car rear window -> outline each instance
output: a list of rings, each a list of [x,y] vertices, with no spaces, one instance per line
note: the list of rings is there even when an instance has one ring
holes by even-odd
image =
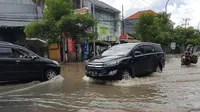
[[[161,46],[159,45],[154,45],[154,48],[156,52],[163,52],[163,50]]]
[[[149,53],[153,53],[155,51],[153,46],[149,45],[144,45],[143,48],[144,46],[144,50],[145,54]]]

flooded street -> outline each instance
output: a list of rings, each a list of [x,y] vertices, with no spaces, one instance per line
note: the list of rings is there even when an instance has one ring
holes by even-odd
[[[169,112],[188,112],[189,110],[196,109],[200,111],[200,63],[197,65],[193,65],[190,67],[181,67],[180,60],[179,58],[172,58],[167,61],[164,71],[160,74],[151,74],[153,75],[148,77],[142,78],[136,78],[129,80],[124,80],[117,82],[106,82],[108,83],[98,82],[94,81],[84,75],[84,66],[81,64],[75,64],[65,65],[62,70],[63,79],[60,75],[51,81],[47,82],[34,82],[23,84],[12,84],[0,85],[0,112],[87,112],[90,110],[108,109],[114,112],[121,112],[125,111],[130,112],[141,112],[145,111],[150,112],[154,112],[162,110]],[[190,111],[193,112],[198,112],[196,111]],[[105,110],[102,112],[106,112]]]

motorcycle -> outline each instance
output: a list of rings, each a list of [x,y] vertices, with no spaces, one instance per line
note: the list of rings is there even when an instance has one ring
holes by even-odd
[[[196,55],[188,55],[190,56],[183,55],[181,59],[181,65],[185,65],[188,66],[192,64],[197,64],[198,60],[198,56]]]
[[[191,56],[182,56],[181,61],[181,65],[186,65],[187,66],[191,65]]]

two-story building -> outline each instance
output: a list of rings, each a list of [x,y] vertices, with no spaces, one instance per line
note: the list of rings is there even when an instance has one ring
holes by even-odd
[[[121,21],[120,18],[120,11],[105,3],[101,1],[97,0],[72,0],[74,10],[77,9],[88,9],[88,12],[92,14],[98,21],[97,28],[96,26],[95,30],[98,34],[97,40],[95,42],[95,50],[97,55],[99,55],[101,51],[108,48],[110,44],[117,43],[119,42],[120,34]],[[94,50],[93,40],[92,40],[88,42],[88,49],[87,49],[89,56]]]

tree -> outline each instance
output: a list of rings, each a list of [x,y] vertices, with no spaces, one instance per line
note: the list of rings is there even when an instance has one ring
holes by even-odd
[[[171,34],[170,32],[172,31],[173,25],[172,26],[170,19],[169,21],[170,15],[164,12],[162,13],[158,13],[156,16],[150,13],[146,13],[141,15],[138,22],[134,27],[136,28],[136,32],[138,36],[142,41],[149,42],[154,42],[159,43],[165,46],[167,46],[172,40]]]
[[[192,27],[184,28],[179,26],[177,27],[173,30],[172,36],[175,43],[176,42],[177,44],[186,46],[188,44],[196,45],[200,45],[200,36],[199,32]]]
[[[135,28],[136,28],[136,32],[139,38],[143,41],[151,41],[152,39],[153,36],[154,38],[154,32],[155,31],[151,30],[154,26],[153,23],[154,25],[154,18],[155,18],[153,14],[149,13],[145,14],[142,14],[139,19],[139,21],[140,22],[136,23]]]
[[[31,38],[34,37],[41,38],[49,41],[50,42],[59,42],[63,36],[64,33],[69,33],[72,38],[78,42],[80,39],[81,41],[81,37],[87,36],[87,33],[85,31],[96,24],[96,20],[92,18],[93,17],[89,14],[73,14],[71,0],[45,0],[45,5],[46,3],[47,8],[44,9],[44,14],[45,16],[43,20],[39,22],[35,22],[31,23],[26,26],[25,27],[24,31],[27,37]]]

